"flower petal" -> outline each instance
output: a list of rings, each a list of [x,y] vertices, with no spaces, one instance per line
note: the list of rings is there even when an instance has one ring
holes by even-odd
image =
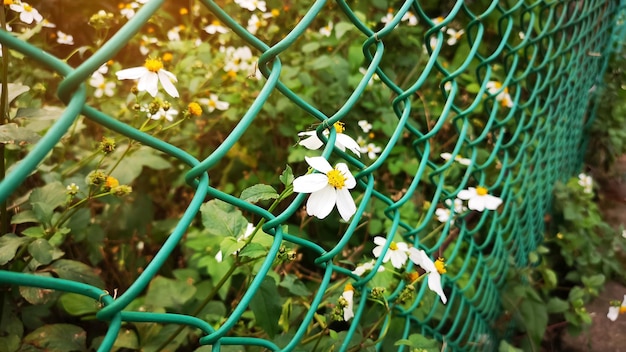
[[[502,204],[502,200],[500,198],[490,195],[485,195],[484,198],[484,204],[485,208],[491,210],[495,210]]]
[[[163,70],[159,70],[158,73],[158,77],[161,84],[166,92],[171,96],[175,98],[179,98],[179,94],[176,88],[172,82],[173,81],[171,80],[176,81],[176,77],[172,74],[167,71]]]
[[[612,321],[616,321],[619,315],[620,307],[612,306],[608,308],[610,309],[609,310],[606,317]]]
[[[345,182],[345,186],[347,189],[351,189],[355,187],[356,185],[356,181],[352,174],[349,170],[348,166],[344,163],[339,163],[334,167],[338,170],[339,170],[346,179]]]
[[[306,162],[312,167],[316,170],[325,174],[334,169],[332,167],[329,163],[325,158],[320,156],[321,157],[305,157]]]
[[[116,75],[119,80],[134,79],[138,79],[144,75],[148,71],[145,67],[141,66],[139,67],[129,68],[116,72]]]
[[[457,198],[461,199],[462,200],[467,200],[474,197],[476,194],[475,188],[471,187],[469,187],[468,190],[462,190],[457,194]]]
[[[407,258],[408,258],[406,253],[400,250],[395,250],[397,251],[392,251],[389,256],[393,267],[400,269],[406,262]]]
[[[373,241],[376,245],[380,246],[384,246],[387,240],[383,237],[381,236],[377,236],[375,237],[374,237]]]
[[[310,174],[301,176],[297,178],[293,182],[293,188],[294,192],[301,193],[311,193],[316,192],[322,189],[328,185],[328,177],[324,174],[317,173],[315,174]]]
[[[151,96],[156,97],[158,90],[158,75],[152,72],[148,72],[138,79],[137,88],[140,91],[147,91]]]
[[[337,146],[341,145],[348,149],[358,156],[360,157],[360,145],[351,137],[343,133],[338,133],[336,138],[336,142]]]
[[[312,216],[315,216],[320,219],[323,219],[329,215],[335,205],[337,198],[337,192],[332,186],[328,186],[320,190],[311,194],[307,202],[307,213]]]
[[[440,297],[443,303],[446,304],[447,302],[447,297],[446,297],[441,284],[441,275],[436,271],[434,271],[429,273],[427,277],[428,285],[429,289],[438,294]]]
[[[469,199],[468,204],[468,208],[471,210],[475,210],[480,212],[484,211],[485,207],[485,201],[484,196],[476,196]]]
[[[316,132],[317,131],[308,131],[306,132],[302,132],[298,133],[298,136],[309,136],[308,138],[300,140],[297,144],[301,145],[310,150],[316,150],[322,147],[323,146],[323,142],[317,137]]]
[[[348,221],[356,211],[356,206],[352,197],[347,188],[342,188],[344,189],[336,190],[337,197],[336,201],[338,210],[341,216],[344,221]]]

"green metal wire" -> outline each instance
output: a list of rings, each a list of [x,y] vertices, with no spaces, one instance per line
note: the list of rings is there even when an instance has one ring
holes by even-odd
[[[462,259],[461,271],[444,276],[444,285],[450,301],[444,306],[436,300],[428,314],[420,318],[412,314],[426,295],[427,287],[422,284],[411,307],[393,304],[406,284],[402,283],[386,297],[404,324],[398,333],[403,339],[416,332],[444,341],[451,351],[479,350],[475,341],[498,338],[493,326],[503,313],[499,294],[511,264],[521,268],[530,264],[528,256],[542,241],[544,213],[549,209],[552,184],[578,172],[585,143],[585,130],[594,118],[592,87],[600,85],[610,52],[626,39],[626,2],[598,0],[573,1],[493,1],[480,13],[473,13],[469,1],[456,1],[440,23],[433,22],[423,9],[421,1],[398,2],[392,20],[377,32],[360,20],[347,1],[337,0],[335,9],[362,33],[362,50],[368,71],[345,102],[334,114],[326,115],[281,83],[281,53],[288,52],[328,4],[324,0],[315,1],[294,29],[273,46],[254,37],[214,1],[202,0],[202,4],[235,33],[260,53],[258,65],[267,82],[226,140],[202,161],[185,151],[135,129],[87,105],[84,81],[101,65],[119,52],[163,5],[163,0],[150,0],[93,56],[76,68],[6,32],[0,31],[0,43],[41,63],[64,78],[56,93],[68,107],[48,132],[0,184],[0,203],[6,200],[47,155],[81,114],[94,122],[184,162],[189,168],[184,177],[195,194],[174,230],[139,277],[121,296],[114,298],[100,288],[76,282],[0,270],[0,283],[38,287],[85,295],[103,304],[96,318],[109,322],[109,329],[98,351],[110,351],[123,322],[153,322],[185,325],[199,329],[204,335],[199,342],[217,350],[226,345],[260,346],[273,351],[292,351],[299,345],[335,275],[349,277],[361,298],[341,350],[346,351],[363,315],[374,271],[360,278],[335,262],[337,257],[347,245],[370,203],[376,201],[386,205],[385,214],[391,224],[386,235],[389,239],[401,232],[408,243],[420,245],[428,220],[416,225],[404,221],[399,209],[413,199],[426,177],[437,187],[423,216],[431,220],[438,204],[454,197],[460,190],[477,183],[499,193],[504,202],[499,211],[468,215],[453,226],[445,224],[428,253],[435,254],[447,248],[449,262]],[[358,171],[356,177],[362,195],[356,214],[334,246],[328,248],[288,233],[282,225],[301,207],[306,195],[301,194],[279,215],[211,187],[209,173],[249,128],[272,92],[279,92],[320,123],[317,136],[327,142],[322,156],[339,155]],[[145,289],[178,244],[207,197],[220,199],[264,219],[263,231],[275,237],[269,253],[238,304],[217,329],[197,317],[159,313],[123,311]],[[309,249],[318,256],[314,260],[324,274],[314,297],[296,332],[283,347],[263,338],[231,336],[233,327],[238,323],[270,269],[284,240]],[[378,160],[367,166],[353,156],[333,148],[336,132],[323,136],[323,130],[346,117],[361,98],[374,74],[396,95],[391,104],[398,121]],[[427,29],[422,40],[428,53],[415,67],[416,78],[410,76],[406,85],[399,85],[385,73],[382,62],[388,40],[409,10],[418,16]],[[391,151],[407,133],[419,167],[399,200],[376,189],[376,171],[392,159]],[[462,154],[473,160],[457,185],[446,184],[446,173],[455,161],[442,162],[431,155],[438,147],[431,142],[448,121],[457,129],[452,155]],[[465,28],[470,49],[466,58],[451,71],[439,59],[444,43],[441,29],[461,16],[469,19]],[[429,77],[442,75],[441,92],[446,99],[443,108],[428,130],[418,126],[412,114],[419,103],[416,97]],[[505,76],[499,79],[511,92],[512,108],[505,110],[488,91],[487,83],[495,79],[494,65],[503,65]],[[461,75],[474,75],[481,86],[470,105],[458,103]],[[498,17],[499,43],[487,53],[485,18]],[[478,157],[477,149],[493,140],[491,154],[484,160]],[[499,173],[495,179],[487,178],[487,171],[499,162]],[[474,124],[480,107],[482,126]],[[390,328],[391,321],[385,320],[381,329]],[[521,31],[525,39],[512,40]],[[430,47],[431,38],[437,38],[437,45]],[[375,264],[382,265],[382,255]]]

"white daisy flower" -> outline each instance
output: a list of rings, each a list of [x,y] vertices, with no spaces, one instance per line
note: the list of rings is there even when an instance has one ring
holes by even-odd
[[[235,0],[235,3],[239,5],[241,7],[246,9],[250,11],[259,10],[263,12],[266,12],[267,10],[265,1],[255,0]]]
[[[399,269],[405,264],[408,258],[407,253],[409,249],[407,244],[403,242],[397,242],[391,241],[390,245],[383,258],[383,264],[391,260],[392,266]],[[387,241],[384,237],[378,236],[374,237],[374,242],[377,246],[373,250],[373,254],[377,259],[381,255],[384,247]]]
[[[208,112],[212,112],[217,109],[223,111],[228,109],[229,107],[229,103],[224,101],[220,101],[218,96],[215,94],[211,93],[208,98],[209,99],[205,98],[198,99],[199,103],[200,103],[207,106],[208,108]]]
[[[111,81],[107,81],[103,75],[97,70],[91,77],[89,81],[89,85],[95,88],[94,95],[96,98],[100,98],[105,95],[111,98],[114,94],[115,83]]]
[[[220,51],[224,52],[226,56],[225,60],[224,71],[228,72],[232,71],[235,72],[242,71],[247,71],[253,68],[253,58],[252,53],[249,47],[245,46],[244,47],[234,48],[235,47],[220,48]]]
[[[622,302],[619,306],[619,301],[613,302],[609,308],[608,315],[607,313],[607,318],[611,320],[612,321],[616,321],[619,315],[622,314],[626,313],[626,296],[625,294]]]
[[[471,164],[471,160],[466,158],[463,158],[461,155],[457,154],[454,158],[455,161],[463,165],[467,166]],[[451,159],[453,154],[445,152],[440,154],[440,157],[446,161]]]
[[[439,259],[434,263],[424,251],[411,246],[409,250],[409,257],[412,262],[422,268],[428,273],[427,280],[429,289],[439,295],[443,303],[446,304],[447,300],[441,284],[441,274],[444,274],[446,271],[444,263],[442,259]]]
[[[251,236],[254,231],[255,227],[252,223],[248,223],[245,231],[244,234],[238,237],[237,240],[239,242],[243,241],[247,239]],[[215,258],[218,263],[221,263],[223,260],[223,253],[220,249],[216,255]],[[233,252],[233,255],[235,255],[240,251],[238,250],[237,250]]]
[[[164,118],[165,119],[170,122],[174,121],[174,119],[178,114],[178,110],[171,108],[167,110],[162,109],[164,108],[160,108],[156,113],[152,114],[148,112],[148,117],[153,120],[160,120]]]
[[[321,28],[319,31],[320,34],[326,37],[330,37],[333,29],[334,25],[332,22],[328,22],[328,25]]]
[[[358,121],[358,124],[361,128],[364,133],[369,133],[373,126],[366,120],[362,120]]]
[[[343,315],[344,321],[348,321],[354,317],[354,301],[353,303],[354,289],[353,287],[349,282],[345,287],[341,297],[345,300],[343,308]]]
[[[416,16],[412,13],[411,12],[407,12],[402,18],[401,20],[403,21],[407,21],[409,26],[415,26],[418,24],[418,20]]]
[[[379,146],[378,146],[373,143],[369,143],[365,146],[361,147],[360,151],[363,153],[367,153],[368,157],[371,159],[376,159],[378,155],[382,150],[383,149]]]
[[[150,51],[150,47],[149,49],[148,45],[153,44],[158,44],[159,40],[155,37],[148,37],[144,35],[144,36],[141,37],[139,48],[140,53],[145,56],[146,54],[147,56]]]
[[[70,45],[74,45],[74,41],[73,36],[65,33],[61,31],[57,31],[57,43],[61,44]]]
[[[368,86],[372,86],[374,82],[375,81],[379,81],[380,79],[380,78],[377,73],[374,73],[368,82]],[[361,67],[360,66],[359,71],[360,73],[364,75],[368,72],[367,71],[365,68]],[[359,122],[360,124],[360,121]]]
[[[135,2],[129,2],[131,3],[124,4],[120,4],[120,14],[125,17],[129,20],[133,18],[136,12],[136,10],[139,6],[139,3]]]
[[[37,24],[43,20],[43,16],[39,13],[37,9],[33,8],[32,6],[25,2],[19,3],[13,3],[9,5],[10,9],[20,14],[19,17],[21,21],[27,24],[31,24],[34,20]]]
[[[262,25],[261,19],[255,14],[254,13],[248,21],[247,26],[247,30],[252,34],[256,34],[258,30]]]
[[[452,225],[454,222],[454,215],[461,213],[467,210],[467,208],[463,206],[462,200],[458,198],[454,200],[454,206],[451,210],[450,207],[452,206],[452,202],[450,199],[446,199],[445,204],[449,207],[445,208],[440,208],[436,209],[435,214],[437,218],[441,223],[445,223],[450,220]]]
[[[217,20],[215,20],[211,22],[211,24],[203,28],[203,30],[209,34],[223,33],[227,33],[228,32],[228,28],[221,25],[221,23]]]
[[[180,32],[186,27],[183,25],[179,25],[174,27],[167,32],[167,36],[170,41],[181,41]]]
[[[622,230],[622,232],[621,236],[626,239],[626,230]]]
[[[358,143],[351,137],[342,132],[345,130],[344,123],[338,122],[333,125],[337,133],[335,141],[335,147],[342,151],[346,151],[346,148],[358,156],[360,156],[360,151],[361,149]],[[298,133],[298,136],[302,137],[307,136],[307,138],[301,140],[297,143],[310,150],[316,150],[322,147],[324,144],[321,139],[318,138],[316,131],[306,131]],[[323,133],[327,138],[330,131],[326,130]]]
[[[363,276],[365,273],[370,271],[374,269],[374,266],[376,261],[375,260],[371,260],[370,262],[363,263],[358,265],[352,272],[354,274],[358,276]],[[381,272],[385,270],[383,265],[379,266],[377,272]]]
[[[464,30],[462,29],[458,31],[454,30],[456,29],[449,28],[446,32],[449,36],[448,41],[447,39],[447,44],[451,46],[455,45],[463,34],[464,34]]]
[[[393,20],[394,16],[393,12],[392,11],[388,11],[386,15],[381,18],[380,22],[384,24],[390,23]]]
[[[356,206],[349,190],[356,186],[356,181],[345,163],[337,163],[334,169],[324,157],[305,157],[306,162],[314,169],[320,172],[301,176],[297,178],[293,181],[293,188],[294,192],[303,193],[310,193],[306,206],[307,213],[312,216],[322,219],[329,215],[335,204],[343,220],[348,221],[352,215],[356,212]]]
[[[468,208],[471,210],[475,210],[481,212],[486,209],[491,210],[495,210],[502,204],[502,200],[498,197],[493,196],[489,194],[487,189],[481,186],[475,187],[470,187],[466,190],[460,191],[457,196],[460,199],[464,200],[468,200]]]
[[[496,95],[496,101],[500,102],[501,106],[510,108],[513,107],[513,103],[507,87],[502,88],[502,83],[495,81],[489,81],[486,86],[488,93],[492,95]]]
[[[592,177],[581,172],[578,176],[579,179],[578,182],[579,185],[584,188],[584,192],[587,193],[592,193],[593,189],[593,181]]]
[[[126,69],[116,72],[116,75],[119,80],[132,79],[138,79],[137,89],[140,91],[146,91],[155,98],[158,90],[158,83],[159,81],[167,93],[171,96],[175,98],[179,97],[179,93],[171,81],[177,82],[176,76],[170,72],[163,69],[163,65],[161,61],[157,59],[146,59],[144,66],[137,67]]]

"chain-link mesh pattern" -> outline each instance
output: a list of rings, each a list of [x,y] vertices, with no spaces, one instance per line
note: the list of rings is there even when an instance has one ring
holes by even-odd
[[[110,350],[123,322],[157,322],[189,325],[204,331],[200,342],[218,349],[222,345],[257,345],[272,350],[291,350],[298,346],[335,274],[351,277],[360,299],[342,350],[346,350],[361,317],[370,288],[366,284],[375,274],[357,277],[335,261],[362,220],[368,204],[376,200],[387,205],[385,213],[391,224],[386,235],[390,238],[399,233],[411,244],[420,245],[428,220],[418,225],[404,221],[400,208],[419,194],[423,180],[429,179],[437,189],[431,194],[420,194],[432,205],[425,210],[424,219],[433,219],[437,205],[454,198],[459,191],[473,185],[482,185],[505,201],[498,211],[466,214],[453,225],[447,223],[429,244],[429,254],[447,253],[447,262],[462,262],[462,270],[444,275],[444,287],[450,299],[446,306],[435,300],[429,313],[419,318],[411,313],[422,302],[428,287],[421,285],[413,306],[393,305],[403,287],[403,283],[386,297],[405,322],[399,338],[417,332],[444,342],[450,350],[478,350],[479,342],[502,337],[493,328],[505,320],[499,293],[510,267],[529,266],[528,256],[542,240],[544,216],[550,205],[552,183],[576,173],[580,168],[585,126],[592,120],[588,112],[605,67],[615,24],[618,5],[615,1],[596,0],[574,1],[495,1],[477,13],[468,0],[455,2],[441,23],[428,18],[417,1],[402,1],[393,10],[393,19],[376,32],[354,14],[348,1],[337,1],[335,8],[363,34],[363,49],[367,70],[360,84],[335,114],[326,115],[281,84],[281,53],[288,51],[327,4],[316,0],[306,14],[284,39],[271,46],[251,35],[214,2],[206,0],[201,3],[261,54],[257,64],[267,82],[234,130],[214,152],[199,161],[197,157],[139,131],[87,105],[85,82],[98,67],[114,56],[163,5],[164,0],[151,0],[94,55],[76,69],[5,32],[0,32],[0,42],[36,60],[64,77],[57,94],[67,105],[64,113],[34,148],[0,184],[0,199],[5,201],[42,160],[81,114],[101,125],[187,163],[186,180],[196,193],[171,235],[135,283],[115,299],[102,290],[86,284],[9,272],[0,272],[0,283],[33,286],[82,294],[104,303],[97,317],[111,324],[99,350]],[[397,117],[391,137],[377,160],[369,166],[347,154],[337,152],[355,169],[361,198],[354,218],[334,247],[326,248],[285,232],[281,225],[301,207],[306,195],[300,194],[281,214],[274,214],[210,186],[209,174],[229,149],[244,135],[272,91],[279,91],[303,111],[323,122],[319,130],[343,119],[350,111],[375,73],[395,95],[391,105]],[[275,238],[265,261],[234,310],[217,330],[197,317],[122,310],[143,291],[177,245],[206,198],[218,198],[267,220],[262,229]],[[240,319],[270,268],[283,240],[311,250],[324,274],[307,313],[287,344],[279,346],[264,338],[229,336],[229,332]],[[384,53],[393,49],[384,45],[410,10],[428,30],[421,40],[427,50],[415,76],[400,86],[387,76],[382,61]],[[419,167],[399,197],[377,191],[377,170],[391,159],[390,153],[401,137],[409,140]],[[471,51],[456,67],[444,67],[438,57],[445,48],[441,28],[453,21],[464,23]],[[448,184],[446,175],[460,154],[472,161],[462,172],[461,184]],[[443,132],[453,137],[451,160],[439,159],[441,148],[430,141]],[[437,96],[420,97],[427,77],[442,77]],[[473,74],[481,85],[476,93],[467,95],[458,77]],[[442,111],[426,120],[421,112],[426,100],[442,103]],[[485,38],[485,18],[498,18],[497,37]],[[494,66],[502,67],[501,84],[494,92],[487,82],[495,81]],[[492,150],[488,156],[478,154],[480,147]],[[327,145],[333,145],[336,133],[331,131]],[[322,155],[329,157],[333,151],[329,146]],[[510,102],[504,102],[501,93],[508,93]]]

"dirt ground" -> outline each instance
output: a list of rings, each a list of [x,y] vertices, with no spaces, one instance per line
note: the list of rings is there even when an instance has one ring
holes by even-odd
[[[621,300],[626,292],[626,286],[618,282],[608,282],[603,292],[592,302],[587,306],[587,310],[592,316],[593,320],[591,328],[588,332],[576,337],[564,336],[560,347],[551,351],[561,351],[584,352],[590,351],[613,352],[626,352],[626,315],[622,315],[614,323],[606,317],[610,300]],[[600,203],[607,221],[617,228],[623,225],[626,229],[626,156],[622,156],[619,161],[615,172],[607,177],[598,176],[594,179],[600,187]]]

